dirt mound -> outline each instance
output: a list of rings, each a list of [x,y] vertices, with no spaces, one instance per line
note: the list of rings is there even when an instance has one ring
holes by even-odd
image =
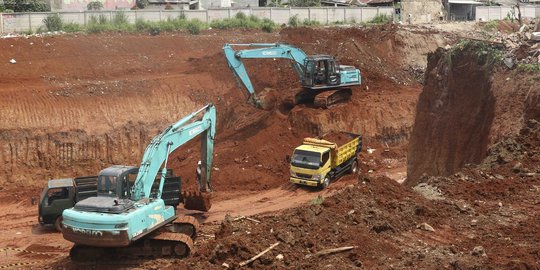
[[[202,267],[219,266],[226,263],[233,267],[237,267],[239,261],[246,260],[276,242],[280,242],[281,245],[254,262],[251,267],[261,269],[291,268],[311,269],[330,264],[345,268],[384,266],[383,260],[392,258],[400,250],[391,243],[379,240],[387,239],[416,227],[415,217],[420,216],[428,220],[437,214],[431,210],[430,202],[415,195],[389,178],[376,178],[363,185],[350,186],[338,195],[325,199],[314,199],[311,205],[293,210],[274,217],[256,217],[261,223],[245,220],[236,221],[232,218],[226,219],[216,233],[216,239],[203,246],[195,257],[188,259],[188,265],[194,262]],[[335,256],[325,257],[314,254],[325,249],[360,244],[360,248]],[[283,260],[275,259],[280,253],[284,256]],[[208,266],[204,266],[204,258],[208,258]],[[411,198],[402,202],[403,197]]]
[[[516,171],[514,163],[506,163],[487,168],[472,166],[448,177],[424,177],[423,182],[412,190],[385,177],[371,178],[361,174],[357,184],[349,186],[334,196],[324,199],[316,196],[309,205],[270,216],[255,216],[250,219],[229,217],[212,231],[216,238],[200,244],[198,252],[192,257],[180,262],[170,262],[168,267],[188,266],[194,269],[216,269],[225,265],[233,270],[239,268],[239,263],[248,259],[275,243],[280,244],[248,266],[257,269],[317,269],[323,267],[331,267],[347,269],[363,268],[400,269],[436,269],[440,268],[463,269],[491,268],[496,269],[534,269],[538,261],[538,246],[540,226],[537,221],[540,213],[538,194],[540,182],[540,123],[530,119],[514,140],[523,147],[515,161],[523,165]],[[346,246],[358,246],[350,251],[328,255],[317,255],[320,251]]]
[[[449,177],[429,177],[423,186],[414,192],[390,179],[382,177],[372,179],[361,176],[358,183],[329,198],[315,198],[309,205],[272,216],[257,216],[247,219],[228,217],[215,231],[215,240],[204,241],[196,254],[185,261],[170,263],[171,267],[186,266],[195,269],[214,269],[227,265],[233,269],[239,268],[239,263],[248,259],[275,243],[279,245],[249,265],[256,269],[315,269],[323,267],[350,269],[361,267],[368,269],[381,268],[406,269],[417,268],[428,269],[447,268],[470,269],[485,267],[502,268],[522,267],[533,269],[537,261],[538,221],[538,189],[529,188],[540,184],[540,175],[532,176],[514,173],[506,166],[496,166],[494,170],[468,169]],[[324,256],[316,255],[322,250],[346,246],[359,246],[351,251]],[[540,145],[536,144],[526,151],[538,151]],[[529,165],[528,158],[523,158],[521,162]],[[513,248],[508,250],[509,242]]]

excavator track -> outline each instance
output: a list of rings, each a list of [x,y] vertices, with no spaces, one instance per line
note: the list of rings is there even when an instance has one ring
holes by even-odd
[[[187,257],[194,249],[193,239],[195,238],[200,225],[194,217],[190,216],[182,216],[173,221],[173,222],[157,232],[149,235],[127,247],[119,247],[109,248],[78,245],[73,246],[70,252],[70,258],[74,261],[78,262],[107,261],[111,261],[120,259],[127,260],[135,260],[151,258],[162,258],[166,257],[181,258]]]
[[[174,233],[178,233],[186,235],[193,239],[196,237],[197,233],[199,230],[200,225],[198,221],[192,216],[182,216],[173,221],[171,225],[168,228],[169,231]]]
[[[337,90],[325,91],[320,93],[316,95],[314,100],[314,104],[316,107],[327,108],[328,108],[338,103],[340,103],[348,101],[352,95],[352,90],[350,89],[339,89]]]

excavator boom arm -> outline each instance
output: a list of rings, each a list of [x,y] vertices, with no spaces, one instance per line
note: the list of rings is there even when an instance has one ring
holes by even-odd
[[[235,76],[244,86],[247,90],[249,96],[252,101],[257,102],[257,98],[253,86],[243,63],[242,59],[272,59],[279,58],[291,60],[293,68],[300,78],[303,78],[304,68],[304,61],[308,56],[300,49],[289,45],[276,43],[253,43],[251,44],[225,44],[223,49],[229,66]],[[248,49],[236,51],[231,46],[240,47],[251,47],[254,49]]]
[[[210,180],[212,164],[214,136],[215,136],[216,116],[215,108],[213,104],[209,104],[199,110],[185,117],[179,121],[165,129],[162,133],[155,137],[146,149],[141,162],[139,172],[135,181],[132,192],[132,200],[137,201],[143,198],[148,198],[156,175],[163,164],[158,194],[161,195],[166,171],[166,165],[169,154],[198,135],[202,134],[201,143],[201,163],[202,167],[201,180],[199,184],[200,191],[211,191],[211,187]],[[201,120],[192,121],[196,116],[204,112]]]

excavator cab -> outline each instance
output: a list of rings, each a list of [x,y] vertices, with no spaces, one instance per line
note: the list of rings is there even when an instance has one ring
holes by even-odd
[[[302,80],[302,85],[305,87],[315,89],[322,89],[330,87],[334,87],[340,84],[340,75],[338,70],[339,64],[334,57],[327,55],[318,55],[316,56],[311,56],[305,59],[304,64],[305,68],[304,73]]]

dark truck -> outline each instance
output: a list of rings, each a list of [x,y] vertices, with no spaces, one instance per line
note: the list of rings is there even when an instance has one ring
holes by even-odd
[[[39,223],[42,225],[54,225],[57,231],[61,231],[62,218],[62,214],[65,209],[71,208],[78,202],[90,197],[96,197],[99,188],[98,183],[98,176],[83,176],[85,177],[70,178],[49,180],[47,185],[41,193],[38,207]],[[111,179],[115,179],[115,183],[119,186],[126,187],[125,190],[117,191],[129,195],[131,191],[129,189],[134,184],[139,168],[130,166],[113,166],[99,172],[100,177],[107,177]],[[180,177],[174,175],[172,170],[168,169],[164,184],[162,198],[166,205],[177,207],[179,203],[183,201],[181,191],[181,181]],[[156,193],[159,186],[159,181],[155,181],[152,187],[152,193]],[[120,185],[122,181],[125,185]]]
[[[83,177],[58,179],[49,180],[47,185],[41,193],[38,208],[39,221],[40,225],[53,224],[59,232],[61,228],[62,214],[63,210],[73,207],[75,203],[84,199],[98,195],[97,194],[97,176],[87,176]]]

